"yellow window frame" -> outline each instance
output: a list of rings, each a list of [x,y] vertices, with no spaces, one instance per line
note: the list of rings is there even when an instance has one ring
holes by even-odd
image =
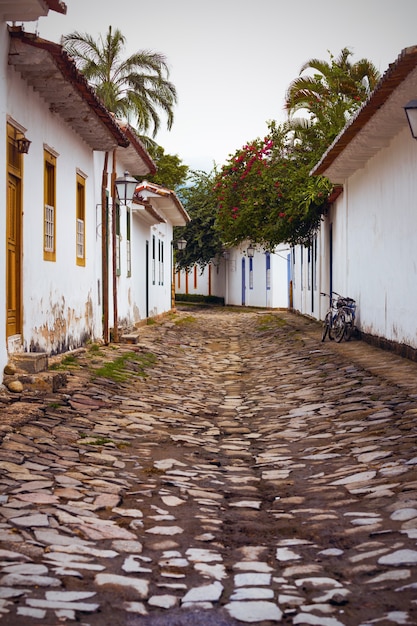
[[[77,173],[76,180],[76,264],[79,266],[86,266],[86,235],[85,237],[86,229],[86,180],[84,177]]]
[[[43,250],[44,260],[49,261],[56,261],[56,161],[56,157],[47,150],[44,150],[44,200],[43,223],[44,227],[43,244]]]

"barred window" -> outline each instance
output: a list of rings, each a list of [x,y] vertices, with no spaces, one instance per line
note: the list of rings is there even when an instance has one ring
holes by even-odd
[[[44,154],[44,242],[43,247],[44,255],[44,259],[48,261],[56,261],[56,157],[45,149]]]
[[[85,179],[81,175],[77,174],[76,201],[76,261],[77,265],[84,266],[86,261],[85,240],[85,183]]]

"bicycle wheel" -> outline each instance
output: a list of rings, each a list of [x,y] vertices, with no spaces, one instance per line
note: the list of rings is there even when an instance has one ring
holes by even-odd
[[[331,314],[332,313],[328,312],[325,317],[323,324],[322,331],[322,342],[324,342],[328,333],[329,333],[329,339],[330,337],[330,332],[331,318]]]
[[[339,311],[333,323],[332,335],[337,343],[341,342],[344,336],[346,326],[345,315],[343,311]]]
[[[346,341],[349,341],[351,339],[354,329],[352,321],[350,321],[346,323],[345,328],[344,337]]]

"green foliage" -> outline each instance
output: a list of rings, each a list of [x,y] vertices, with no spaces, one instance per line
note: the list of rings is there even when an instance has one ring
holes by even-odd
[[[313,69],[313,76],[302,75],[293,81],[288,89],[286,105],[291,117],[286,123],[278,125],[272,121],[269,125],[269,134],[264,138],[251,141],[233,155],[216,177],[215,183],[218,211],[216,225],[226,245],[232,246],[248,240],[272,251],[278,243],[307,244],[318,229],[322,216],[329,206],[327,200],[332,188],[331,182],[323,177],[311,177],[310,172],[330,144],[343,128],[347,120],[361,105],[380,77],[374,65],[365,58],[354,64],[350,63],[351,52],[345,47],[338,57],[330,56],[330,62],[312,59],[304,64],[300,72]],[[291,116],[302,109],[308,117],[296,119]]]
[[[330,54],[330,61],[311,59],[304,64],[298,77],[290,85],[285,99],[290,118],[283,124],[269,123],[267,136],[249,142],[234,153],[219,171],[215,170],[210,174],[193,171],[190,186],[183,190],[184,204],[193,221],[182,229],[176,229],[175,239],[183,238],[188,241],[185,251],[176,253],[176,268],[185,269],[197,263],[202,269],[208,262],[219,258],[225,248],[249,241],[271,251],[279,244],[308,244],[318,229],[323,215],[328,208],[328,198],[333,186],[325,177],[310,176],[310,172],[350,117],[361,106],[379,79],[379,74],[374,65],[366,59],[351,64],[351,51],[344,47],[337,58]],[[295,118],[293,114],[304,112],[304,117]]]
[[[194,294],[185,294],[179,293],[175,295],[175,302],[199,303],[210,304],[224,305],[224,299],[225,298],[211,295]]]
[[[54,371],[61,370],[66,370],[72,368],[79,368],[79,362],[76,356],[72,354],[68,354],[62,357],[60,362],[55,363],[49,366],[49,369]]]
[[[157,173],[153,176],[149,176],[148,180],[171,190],[178,192],[178,189],[183,186],[186,182],[189,170],[188,166],[183,164],[178,155],[174,155],[166,154],[161,146],[157,145],[153,145],[147,149],[150,154],[157,167]]]
[[[151,353],[126,352],[114,360],[109,361],[105,363],[100,367],[94,370],[95,377],[107,378],[116,382],[124,382],[129,379],[132,375],[138,375],[144,378],[146,371],[146,369],[152,366],[156,361],[156,357]]]
[[[379,80],[380,75],[373,63],[366,59],[361,59],[355,63],[351,63],[350,59],[352,52],[347,48],[343,48],[337,58],[329,52],[330,61],[311,59],[304,63],[297,78],[292,81],[287,91],[286,98],[286,107],[292,120],[295,113],[302,111],[310,125],[315,126],[316,137],[319,141],[322,152],[334,139],[344,126],[346,122],[358,108],[367,98]]]
[[[176,88],[169,80],[169,67],[163,54],[147,51],[138,51],[127,58],[123,58],[126,40],[120,31],[109,26],[107,33],[96,40],[89,34],[76,31],[63,37],[63,44],[66,49],[108,110],[116,114],[119,118],[127,120],[141,132],[147,132],[152,128],[154,138],[160,126],[160,110],[166,115],[168,130],[173,126],[173,110],[177,100]]]
[[[222,254],[222,240],[219,231],[215,228],[216,218],[216,197],[213,190],[214,178],[214,172],[208,174],[200,171],[192,171],[188,186],[181,190],[181,199],[187,211],[191,218],[191,222],[184,227],[175,229],[174,238],[174,250],[178,240],[183,238],[188,242],[184,251],[176,250],[176,266],[180,269],[185,269],[197,264],[203,269],[211,260]]]
[[[312,164],[312,154],[299,145],[290,143],[288,137],[288,129],[285,125],[279,126],[271,123],[269,128],[270,132],[264,139],[258,139],[246,145],[235,153],[217,176],[215,186],[218,203],[218,209],[216,225],[225,243],[230,246],[236,245],[246,240],[262,245],[266,249],[273,249],[277,244],[285,242],[293,245],[308,242],[319,227],[322,215],[327,207],[327,198],[332,186],[326,178],[311,178],[309,174]]]
[[[174,324],[178,326],[181,326],[195,323],[197,321],[195,317],[190,315],[188,315],[190,316],[182,317],[174,321]]]

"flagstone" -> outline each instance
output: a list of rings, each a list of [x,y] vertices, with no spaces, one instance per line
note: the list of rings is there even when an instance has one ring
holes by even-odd
[[[142,579],[112,574],[102,573],[95,576],[95,583],[100,586],[112,585],[112,586],[124,588],[125,587],[134,589],[138,593],[141,598],[145,598],[148,596],[149,588],[149,581]]]
[[[21,606],[17,607],[17,615],[19,615],[31,618],[38,619],[44,619],[46,615],[46,610],[44,609],[39,609]]]
[[[369,471],[360,472],[335,481],[329,484],[334,486],[341,485],[345,485],[353,483],[358,483],[367,482],[371,480],[375,477],[377,472],[374,470]]]
[[[259,588],[255,587],[242,587],[235,590],[233,594],[230,597],[230,601],[235,601],[259,599],[272,599],[274,596],[274,590],[262,587]]]
[[[293,618],[293,624],[295,625],[299,624],[305,626],[309,625],[314,626],[345,626],[344,623],[333,617],[316,616],[309,613],[300,613]]]
[[[301,556],[292,550],[288,548],[278,548],[276,552],[276,557],[278,561],[285,561],[296,560],[301,559]]]
[[[136,535],[126,529],[119,526],[111,520],[106,520],[91,518],[92,519],[80,518],[76,521],[77,529],[91,539],[95,540],[108,539],[123,539],[127,540],[136,539]]]
[[[211,584],[198,587],[191,588],[182,599],[182,604],[186,603],[205,602],[215,602],[219,600],[222,594],[223,590],[223,586],[220,582],[216,581]]]
[[[104,493],[97,496],[94,500],[94,504],[97,510],[107,508],[111,508],[116,507],[121,503],[121,498],[119,495],[112,493]]]
[[[13,574],[6,574],[0,578],[0,585],[12,586],[44,587],[56,587],[61,586],[62,582],[58,579],[53,577],[34,574],[23,574],[15,573]]]
[[[166,594],[164,595],[155,595],[150,597],[147,603],[151,606],[154,606],[160,608],[169,609],[173,608],[179,604],[179,599],[175,596]]]
[[[99,608],[100,605],[95,603],[77,602],[68,601],[60,600],[52,600],[31,598],[27,598],[26,601],[29,606],[33,607],[37,607],[47,609],[68,609],[76,611],[85,612],[96,612]]]
[[[382,565],[391,565],[395,566],[400,565],[412,565],[417,564],[417,551],[409,549],[401,549],[389,554],[383,556],[378,559],[378,563]]]
[[[194,563],[194,569],[204,575],[213,578],[217,580],[221,580],[227,578],[226,567],[222,564],[216,564],[214,565],[206,563]]]
[[[91,545],[91,543],[77,536],[73,535],[68,535],[61,533],[54,529],[49,529],[47,530],[35,530],[34,533],[38,541],[43,544],[46,545],[82,545],[84,546]]]
[[[133,540],[115,540],[111,543],[114,549],[119,552],[125,552],[138,554],[142,553],[143,549],[143,545],[141,542]]]
[[[225,608],[229,613],[231,617],[246,623],[254,623],[266,620],[277,622],[281,621],[282,617],[282,612],[276,604],[266,601],[234,601],[225,605]]]
[[[136,557],[130,554],[124,561],[122,565],[122,570],[128,573],[136,572],[139,573],[152,573],[152,570],[148,568],[144,568],[142,564],[137,562],[136,559],[141,557]]]
[[[125,602],[123,606],[126,611],[132,613],[134,613],[138,615],[144,616],[148,615],[148,611],[146,609],[144,604],[140,602]]]
[[[39,513],[40,514],[26,515],[22,515],[18,517],[14,517],[9,521],[12,523],[19,526],[30,527],[49,527],[49,519],[47,515]]]
[[[249,508],[253,509],[260,510],[262,503],[259,499],[258,501],[252,500],[243,500],[238,502],[232,503],[229,504],[230,507],[241,508]]]
[[[205,562],[207,563],[215,561],[223,561],[222,557],[219,553],[209,549],[189,548],[186,552],[188,559],[193,562]]]
[[[333,587],[342,588],[343,586],[341,583],[329,577],[311,577],[307,578],[297,579],[294,584],[298,587],[302,587],[305,586],[309,588],[322,587]]]
[[[366,581],[366,584],[374,584],[387,581],[396,580],[405,580],[411,576],[411,570],[407,569],[395,569],[378,575]]]
[[[248,573],[235,574],[234,578],[234,583],[236,587],[247,586],[251,586],[255,587],[263,585],[270,585],[271,581],[271,575],[267,573],[253,572]]]
[[[27,592],[25,589],[15,589],[8,587],[0,587],[0,599],[4,599],[22,596],[23,595]]]
[[[42,575],[48,573],[48,568],[42,564],[28,563],[22,563],[20,564],[12,564],[2,568],[2,573],[14,573],[28,575]]]
[[[242,561],[234,564],[233,569],[244,571],[258,572],[269,573],[273,571],[273,568],[268,565],[267,563],[258,561]]]
[[[48,504],[55,503],[59,502],[59,496],[55,495],[43,493],[37,492],[39,493],[30,493],[16,494],[16,498],[29,503],[38,504]]]
[[[186,503],[186,500],[179,498],[175,496],[161,496],[161,499],[166,506],[168,506],[175,507],[183,504]]]
[[[417,517],[417,509],[413,508],[405,508],[401,509],[398,509],[391,514],[390,518],[395,521],[405,521],[413,519]]]
[[[178,526],[156,526],[146,530],[145,532],[152,534],[163,535],[173,535],[182,534],[184,531],[184,529]]]

